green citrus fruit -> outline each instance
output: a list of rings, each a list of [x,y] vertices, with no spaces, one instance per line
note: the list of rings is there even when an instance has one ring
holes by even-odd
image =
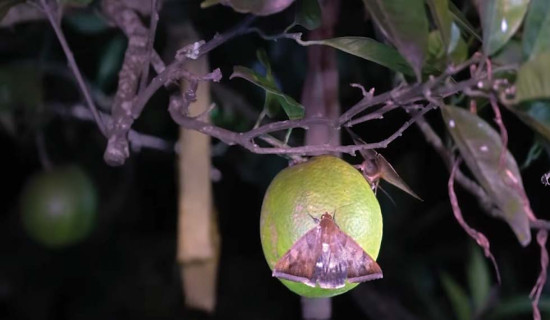
[[[84,239],[93,228],[96,216],[97,199],[96,191],[92,182],[86,174],[79,168],[75,166],[69,166],[54,169],[50,171],[42,172],[32,177],[27,183],[22,193],[20,202],[23,226],[31,238],[48,247],[57,248],[74,244]]]
[[[319,156],[308,161],[282,170],[271,183],[265,195],[262,207],[260,226],[261,240],[264,254],[271,270],[276,263],[292,246],[297,240],[317,225],[311,216],[318,218],[325,212],[334,213],[336,223],[340,229],[355,240],[373,259],[377,258],[382,238],[382,219],[379,204],[369,185],[362,175],[353,167],[341,159],[331,156]],[[317,287],[313,288],[298,282],[281,280],[290,290],[302,296],[309,297],[329,297],[343,293],[357,286],[357,284],[346,283],[345,287],[338,289],[324,289]]]

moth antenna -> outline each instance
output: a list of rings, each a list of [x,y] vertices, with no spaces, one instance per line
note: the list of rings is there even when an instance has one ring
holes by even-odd
[[[384,188],[380,187],[379,188],[390,201],[394,206],[397,206],[395,202],[388,192],[384,189]]]
[[[308,213],[309,216],[313,219],[316,224],[318,224],[320,222],[319,218],[317,218]]]

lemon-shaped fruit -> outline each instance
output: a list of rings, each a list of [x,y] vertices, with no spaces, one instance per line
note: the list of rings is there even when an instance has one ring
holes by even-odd
[[[382,218],[379,204],[368,183],[358,171],[346,162],[336,157],[330,156],[319,156],[308,161],[284,169],[272,181],[264,197],[260,221],[260,229],[262,246],[265,257],[271,270],[276,263],[293,245],[300,238],[307,232],[316,226],[316,222],[311,217],[320,218],[322,214],[326,212],[334,214],[335,221],[339,228],[358,243],[373,259],[377,258],[382,238]],[[357,286],[357,283],[346,283],[345,287],[337,289],[314,288],[298,282],[281,280],[290,290],[302,296],[309,297],[329,297],[343,293]]]
[[[95,224],[97,201],[96,191],[90,178],[79,168],[75,166],[67,166],[54,169],[36,174],[27,182],[21,195],[20,202],[23,226],[30,237],[47,247],[54,248],[65,247],[76,243],[87,237]]]

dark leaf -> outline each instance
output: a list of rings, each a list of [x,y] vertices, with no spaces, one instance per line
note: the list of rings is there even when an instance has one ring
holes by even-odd
[[[449,276],[447,274],[443,273],[440,278],[444,289],[454,311],[455,316],[459,320],[470,320],[472,316],[471,306],[470,306],[468,297],[464,289],[454,280]]]
[[[34,65],[28,64],[13,64],[0,67],[0,126],[7,132],[13,135],[17,134],[17,123],[23,123],[26,129],[35,129],[45,118],[43,115],[43,95],[42,78],[40,70]]]
[[[501,162],[501,154],[503,150],[500,134],[481,118],[465,109],[450,106],[446,106],[441,108],[445,123],[469,169],[490,197],[492,201],[500,210],[503,219],[509,224],[521,244],[525,246],[530,243],[531,237],[528,214],[532,213],[528,200],[524,190],[522,181],[516,161],[507,149],[505,149],[505,161]]]
[[[117,36],[110,40],[107,44],[101,56],[98,69],[97,70],[96,81],[100,87],[105,88],[111,83],[115,80],[118,73],[122,64],[123,59],[127,41],[125,37]]]
[[[449,61],[455,64],[459,64],[467,59],[468,51],[467,45],[460,36],[460,31],[456,25],[452,24],[451,42],[449,47],[445,51],[445,46],[438,30],[430,32],[428,43],[428,51],[424,68],[424,72],[429,74],[444,71]]]
[[[440,33],[445,49],[449,47],[449,45],[451,38],[451,31],[452,17],[449,8],[448,0],[427,0],[427,2],[431,12],[431,14]]]
[[[312,30],[318,28],[321,24],[322,19],[321,14],[321,9],[318,0],[298,0],[297,5],[297,10],[295,19],[295,23],[301,25],[307,29]]]
[[[293,99],[293,98],[283,93],[279,90],[274,82],[270,81],[265,77],[250,69],[242,66],[235,66],[233,74],[230,77],[230,79],[237,77],[245,79],[262,88],[268,93],[272,93],[272,98],[277,100],[289,118],[290,119],[299,119],[304,117],[304,107]]]
[[[519,102],[538,99],[546,99],[550,98],[550,51],[539,55],[522,65],[518,73],[516,84],[516,101]]]
[[[18,4],[25,2],[24,0],[4,0],[0,2],[0,22],[9,11],[12,7]]]
[[[509,319],[516,318],[520,316],[528,317],[532,312],[532,306],[531,301],[527,295],[518,295],[513,297],[502,300],[497,306],[489,315],[488,319]],[[539,302],[539,308],[543,316],[543,319],[547,319],[548,316],[550,316],[550,297],[541,297],[541,299]]]
[[[520,119],[537,132],[542,136],[548,141],[550,141],[550,101],[539,100],[541,101],[536,101],[526,102],[519,105],[508,106],[508,109],[517,115]]]
[[[544,148],[542,144],[546,142],[540,141],[541,139],[536,137],[528,152],[528,153],[524,162],[521,166],[520,169],[522,170],[529,167],[529,166],[543,154],[544,150]]]
[[[423,0],[363,0],[368,11],[389,41],[393,43],[413,68],[418,79],[420,79],[421,71],[427,47],[428,33],[428,21]]]
[[[105,19],[95,12],[77,12],[72,14],[64,16],[64,21],[71,27],[80,33],[89,34],[93,34],[103,32],[110,28],[108,24]]]
[[[527,10],[529,0],[487,0],[481,1],[480,8],[480,15],[482,24],[483,36],[483,50],[486,55],[492,55],[505,45],[519,27]]]
[[[394,49],[375,40],[364,37],[342,37],[330,39],[311,41],[296,41],[303,46],[318,45],[326,45],[345,52],[359,57],[379,64],[401,73],[412,76],[414,73],[407,61]]]
[[[454,21],[458,24],[458,26],[468,33],[473,36],[480,41],[482,41],[481,36],[477,33],[475,29],[469,22],[460,10],[451,2],[449,2],[449,8]]]
[[[539,54],[546,51],[550,51],[550,1],[546,0],[531,0],[524,27],[523,34],[523,51],[526,57],[533,58]]]
[[[467,275],[474,308],[474,310],[478,311],[485,307],[488,297],[489,297],[491,284],[489,268],[487,262],[478,246],[472,246],[470,258],[468,265]]]
[[[204,8],[217,4],[221,4],[232,7],[235,11],[243,13],[250,13],[261,16],[270,15],[281,11],[287,8],[295,0],[206,0],[201,3],[201,7]]]
[[[270,117],[275,117],[279,113],[280,109],[284,102],[280,104],[279,100],[275,94],[266,91],[265,95],[264,106],[264,112]],[[271,83],[273,87],[277,87],[276,81],[273,75],[271,65],[267,54],[265,50],[261,49],[257,51],[257,57],[259,61],[265,69],[266,73],[265,78],[267,82]]]
[[[506,45],[493,56],[492,60],[493,64],[502,65],[517,64],[521,64],[524,60],[521,42],[515,39],[511,39]]]

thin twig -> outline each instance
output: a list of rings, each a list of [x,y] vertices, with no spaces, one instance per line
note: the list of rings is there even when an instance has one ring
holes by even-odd
[[[486,212],[495,217],[503,216],[499,209],[494,204],[490,197],[484,190],[484,189],[475,182],[466,176],[457,168],[456,175],[456,179],[462,187],[467,190],[477,198],[480,205]],[[451,154],[443,144],[440,137],[437,134],[423,117],[422,117],[417,120],[416,124],[427,141],[436,151],[439,154],[447,168],[450,172],[452,165],[452,161]]]
[[[128,134],[128,137],[132,150],[138,152],[142,149],[149,149],[172,153],[177,151],[175,142],[166,140],[155,136],[139,132],[135,130],[131,129]],[[65,117],[72,117],[72,118],[84,121],[93,121],[93,117],[89,110],[82,105],[78,104],[71,107],[53,105],[52,109],[58,114]],[[108,123],[110,120],[110,115],[100,112],[101,117]]]
[[[230,145],[240,145],[252,152],[262,154],[287,154],[314,155],[323,154],[329,152],[338,152],[352,154],[360,150],[369,149],[385,148],[394,140],[401,136],[404,131],[421,116],[432,108],[426,108],[409,120],[404,123],[399,129],[387,138],[379,142],[356,145],[334,146],[329,144],[301,146],[297,147],[261,147],[253,143],[252,139],[266,134],[291,128],[307,128],[312,125],[323,125],[335,126],[330,120],[323,118],[312,118],[296,120],[289,120],[270,123],[246,132],[239,133],[218,127],[212,124],[200,121],[184,115],[179,112],[179,106],[175,103],[169,107],[169,111],[174,121],[184,127],[198,131],[212,136]]]
[[[495,115],[495,121],[499,127],[500,135],[501,135],[502,147],[500,156],[499,160],[499,164],[500,168],[504,168],[506,159],[507,146],[508,140],[508,135],[507,130],[503,122],[499,106],[498,105],[496,96],[494,94],[490,94],[489,100]]]
[[[449,77],[479,60],[478,58],[473,58],[458,66],[449,68],[440,76],[425,84],[416,84],[397,88],[389,92],[376,96],[369,94],[343,114],[335,121],[329,122],[325,119],[305,119],[274,122],[253,129],[247,132],[237,133],[189,117],[186,113],[186,108],[193,99],[185,99],[169,106],[170,114],[177,123],[187,128],[194,129],[219,139],[231,145],[238,144],[255,153],[313,155],[332,152],[342,152],[352,154],[361,149],[384,148],[392,141],[398,137],[420,116],[429,110],[424,110],[405,123],[391,136],[379,142],[362,145],[338,146],[323,145],[292,147],[259,147],[253,141],[257,137],[277,131],[301,127],[308,130],[310,126],[322,124],[338,129],[343,125],[348,126],[369,120],[383,117],[384,113],[403,106],[426,100],[426,92],[430,93],[430,97],[435,101],[439,101],[444,98],[472,87],[479,81],[487,76],[482,73],[478,74],[479,78],[471,79],[448,86],[444,83]],[[207,43],[199,42],[185,47],[179,51],[174,62],[169,65],[151,81],[149,85],[133,100],[131,118],[127,119],[117,135],[118,139],[124,139],[124,131],[129,129],[134,119],[138,117],[149,99],[159,88],[176,79],[182,79],[193,82],[200,80],[206,81],[219,79],[216,72],[203,76],[193,75],[183,69],[183,62],[187,59],[195,59],[232,38],[238,35],[250,32],[255,29],[248,27],[255,18],[249,17],[242,23],[226,33],[215,37]],[[386,105],[375,111],[356,119],[350,119],[363,112],[366,108],[384,103]],[[128,155],[122,152],[116,154],[124,157],[118,160],[124,160]],[[125,146],[113,143],[114,147]]]
[[[106,136],[107,134],[105,125],[97,109],[86,84],[75,60],[72,51],[69,46],[58,22],[59,17],[57,17],[54,9],[48,2],[48,0],[40,0],[41,7],[44,11],[60,43],[68,62],[69,66],[75,77],[88,106],[101,133]]]
[[[547,279],[547,271],[549,260],[548,252],[546,248],[546,244],[548,235],[548,231],[540,229],[537,234],[537,243],[539,244],[541,257],[540,260],[541,266],[541,270],[538,277],[536,282],[530,294],[530,298],[532,299],[533,317],[534,320],[541,320],[541,316],[540,311],[538,306],[541,294]]]
[[[136,72],[142,71],[135,66],[142,67],[144,58],[143,35],[148,33],[144,30],[136,16],[120,2],[113,0],[109,3],[104,5],[106,12],[124,29],[129,38],[134,35],[135,39],[133,49],[130,45],[126,53],[125,60],[119,79],[119,87],[113,109],[113,124],[109,134],[108,144],[104,156],[105,160],[112,165],[122,165],[129,155],[127,135],[135,119],[139,117],[146,104],[154,93],[163,86],[177,79],[184,79],[190,81],[219,81],[222,73],[217,69],[206,75],[195,75],[184,69],[185,59],[196,59],[220,45],[245,32],[250,24],[254,21],[254,17],[249,17],[232,29],[221,35],[216,35],[212,40],[205,44],[198,42],[179,50],[175,60],[161,72],[135,97]],[[120,14],[121,10],[128,12],[126,20],[117,21],[116,17]],[[130,25],[134,26],[133,30]],[[185,110],[177,110],[181,112]]]
[[[488,240],[485,235],[478,231],[470,227],[465,221],[462,215],[454,189],[454,181],[457,170],[461,160],[455,160],[453,163],[450,175],[448,182],[448,190],[451,206],[455,217],[457,221],[461,226],[476,242],[484,251],[485,256],[491,260],[495,270],[497,278],[499,285],[501,282],[500,274],[498,266],[494,257],[490,250],[490,244]]]
[[[44,169],[50,171],[53,167],[53,165],[48,154],[44,137],[44,135],[43,131],[39,131],[36,136],[36,143],[38,155],[41,164]]]
[[[465,189],[477,198],[478,202],[483,210],[490,215],[494,217],[500,217],[504,216],[501,210],[495,206],[491,198],[480,185],[473,180],[464,175],[458,168],[454,176],[457,182]],[[451,158],[451,154],[443,144],[440,138],[423,117],[417,120],[416,124],[427,141],[435,150],[439,154],[447,168],[450,170],[452,165]],[[550,230],[550,221],[539,219],[529,219],[530,228]]]

